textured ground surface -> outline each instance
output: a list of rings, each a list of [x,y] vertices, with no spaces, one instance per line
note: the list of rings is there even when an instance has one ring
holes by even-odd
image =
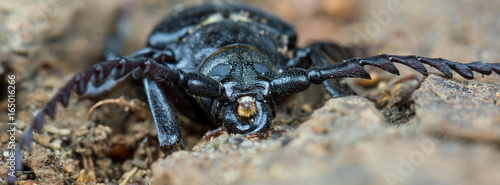
[[[402,77],[398,77],[373,69],[368,69],[376,81],[349,80],[361,96],[331,99],[318,87],[289,98],[279,109],[273,129],[285,131],[265,139],[247,139],[239,135],[223,135],[209,141],[199,140],[208,128],[192,122],[182,117],[185,143],[189,149],[175,153],[167,158],[157,149],[156,132],[150,118],[141,88],[128,85],[112,94],[93,100],[72,98],[67,109],[59,109],[56,121],[47,121],[43,134],[34,136],[35,143],[31,152],[24,152],[26,173],[21,174],[21,184],[119,183],[132,181],[138,184],[391,184],[500,184],[500,156],[500,75],[484,76],[475,73],[476,81],[467,81],[457,75],[454,79],[445,79],[438,75],[432,75],[420,83],[411,76],[416,73],[399,64]],[[316,0],[268,1],[245,1],[273,12],[296,26],[300,47],[319,40],[330,40],[347,45],[368,45],[373,53],[412,54],[433,57],[441,57],[460,62],[477,61],[500,62],[500,19],[500,2],[494,0],[468,1],[441,0],[437,1],[383,0],[364,1],[334,0]],[[71,0],[37,1],[26,0],[16,1],[0,0],[0,88],[5,89],[5,74],[16,74],[16,118],[20,130],[30,123],[38,110],[75,74],[101,60],[106,37],[112,32],[119,8],[123,4],[119,1],[77,1]],[[148,0],[132,3],[131,28],[124,54],[143,48],[148,33],[159,20],[170,11],[184,7],[175,1]],[[0,185],[5,183],[8,135],[1,131],[0,142],[2,153],[0,165]],[[98,100],[116,98],[123,94],[126,102],[108,103],[94,110],[86,122],[87,113]],[[7,120],[7,103],[5,91],[0,89],[0,119]],[[399,3],[400,9],[393,10],[393,3]],[[0,130],[7,130],[3,120]],[[20,139],[23,132],[19,131],[15,138]],[[186,6],[200,3],[191,0]],[[410,80],[397,82],[402,78]]]

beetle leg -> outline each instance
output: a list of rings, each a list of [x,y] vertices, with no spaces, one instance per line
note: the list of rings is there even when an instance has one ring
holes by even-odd
[[[352,58],[358,56],[360,56],[365,52],[363,48],[348,47],[344,47],[330,42],[318,42],[320,43],[311,44],[313,45],[309,46],[312,50],[318,52],[322,52],[327,55],[330,59],[336,62],[340,62],[344,60]],[[327,66],[328,63],[323,64]],[[315,63],[315,61],[312,62]]]
[[[228,132],[223,129],[219,127],[220,128],[214,129],[216,130],[211,130],[204,134],[203,138],[205,141],[210,141],[211,138],[215,138],[220,136],[224,134],[228,134]]]
[[[317,57],[316,55],[321,55],[324,59],[323,53],[330,58],[333,62],[340,62],[343,60],[349,59],[354,57],[363,55],[366,51],[362,48],[348,47],[344,47],[331,42],[319,42],[311,45],[305,48],[296,49],[294,57],[290,59],[287,63],[286,67],[289,68],[297,67],[308,68],[312,65],[317,66],[325,66],[331,63],[327,60],[328,61],[320,60],[312,60],[313,55]]]
[[[363,65],[371,65],[377,67],[394,74],[399,75],[399,71],[393,63],[396,62],[406,65],[421,73],[426,76],[429,74],[423,64],[427,64],[439,70],[447,77],[452,78],[452,69],[462,76],[467,79],[473,79],[473,70],[484,75],[490,75],[493,71],[500,75],[500,63],[494,63],[474,62],[466,64],[449,61],[441,58],[428,58],[411,55],[407,56],[402,56],[382,54],[365,58],[354,58],[346,60],[343,62],[320,67],[314,67],[308,70],[298,68],[294,68],[282,73],[271,82],[272,92],[274,94],[281,95],[299,92],[307,89],[311,83],[314,84],[318,84],[323,83],[326,79],[353,77],[370,79],[369,73],[364,69]]]
[[[151,79],[145,78],[143,82],[148,99],[148,102],[150,106],[155,124],[157,129],[159,142],[161,147],[165,149],[169,150],[179,144],[182,137],[181,128],[177,117],[172,107],[172,103],[167,98],[162,90],[159,86],[158,83]]]
[[[164,93],[166,97],[170,100],[172,105],[178,113],[182,114],[192,120],[197,122],[204,123],[211,123],[211,120],[207,116],[205,111],[197,104],[196,100],[190,95],[186,93],[183,88],[180,88],[169,81],[156,81],[158,85]]]

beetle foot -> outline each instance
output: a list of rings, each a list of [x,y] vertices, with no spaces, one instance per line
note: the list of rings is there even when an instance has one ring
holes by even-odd
[[[206,141],[210,141],[211,138],[215,138],[220,136],[224,134],[228,134],[229,133],[221,128],[217,128],[217,129],[209,131],[203,136],[203,139]]]
[[[271,132],[269,131],[265,133],[252,133],[245,135],[246,139],[252,139],[256,138],[261,139],[266,139],[269,135],[270,137]]]
[[[268,131],[264,133],[251,133],[246,135],[245,137],[248,139],[258,138],[261,139],[271,138],[272,139],[276,139],[281,137],[287,133],[285,130],[271,130],[273,131]]]
[[[161,147],[161,151],[162,150],[164,154],[165,152],[165,157],[167,157],[171,155],[173,153],[179,151],[184,150],[186,149],[184,144],[181,142],[179,142],[174,145],[170,146],[165,146]]]

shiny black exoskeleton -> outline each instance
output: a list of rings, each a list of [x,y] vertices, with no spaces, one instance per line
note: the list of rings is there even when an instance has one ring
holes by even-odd
[[[57,101],[66,106],[73,90],[79,95],[96,95],[114,87],[120,81],[129,76],[143,82],[158,132],[159,141],[162,147],[170,148],[179,144],[181,139],[181,129],[174,111],[177,104],[186,104],[193,108],[203,109],[217,125],[227,132],[244,134],[265,132],[270,128],[279,99],[285,95],[304,91],[312,84],[324,84],[328,92],[334,97],[354,93],[345,83],[338,83],[340,78],[352,77],[357,78],[371,78],[362,66],[372,65],[398,75],[399,73],[393,62],[401,63],[410,67],[425,75],[427,71],[423,64],[427,64],[439,70],[447,77],[452,77],[452,69],[467,79],[473,79],[473,70],[489,76],[493,71],[500,74],[500,64],[491,64],[480,62],[465,64],[453,62],[439,58],[427,58],[415,56],[399,56],[383,54],[365,58],[355,58],[353,50],[326,42],[315,43],[305,48],[297,48],[295,44],[296,36],[294,29],[291,25],[270,14],[244,4],[206,4],[175,13],[161,22],[150,35],[146,47],[126,57],[101,62],[70,80],[40,112],[26,131],[20,145],[30,146],[33,128],[39,133],[43,126],[45,115],[55,119],[55,108]],[[21,147],[17,147],[17,155],[19,160]],[[332,64],[326,56],[339,63]],[[179,110],[188,115],[190,110]]]

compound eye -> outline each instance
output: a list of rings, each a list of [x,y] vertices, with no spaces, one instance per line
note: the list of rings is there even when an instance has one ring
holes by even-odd
[[[230,73],[232,68],[231,65],[227,64],[219,64],[213,68],[209,73],[208,76],[213,78],[216,79],[221,78],[229,74]]]
[[[267,66],[261,63],[255,62],[257,63],[253,63],[253,66],[256,71],[260,74],[270,75],[273,74],[273,71]]]
[[[257,109],[255,103],[255,98],[248,96],[244,96],[238,99],[238,104],[237,111],[239,116],[242,117],[248,118],[255,115],[257,113]]]

